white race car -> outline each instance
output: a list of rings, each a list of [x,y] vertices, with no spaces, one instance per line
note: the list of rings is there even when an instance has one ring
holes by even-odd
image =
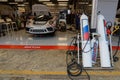
[[[55,18],[50,17],[52,16],[45,15],[41,15],[39,16],[38,16],[33,19],[29,19],[27,22],[26,27],[26,31],[31,34],[54,34],[56,30],[56,22]]]

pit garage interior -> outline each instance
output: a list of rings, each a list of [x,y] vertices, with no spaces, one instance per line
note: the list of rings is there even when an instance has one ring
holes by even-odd
[[[118,0],[0,0],[0,80],[120,80],[120,65],[119,67],[120,62],[119,60],[120,54],[119,50],[120,50],[119,44],[120,38],[119,39],[120,32],[119,28],[120,24],[120,1]],[[72,42],[74,38],[76,39],[77,34],[82,32],[81,31],[80,29],[81,27],[80,23],[78,28],[77,25],[76,18],[77,12],[79,12],[79,17],[78,23],[80,22],[80,18],[83,13],[88,17],[89,26],[91,33],[93,32],[97,32],[96,28],[97,24],[98,24],[97,19],[98,12],[104,16],[106,20],[106,21],[110,22],[109,25],[111,25],[111,38],[108,40],[112,39],[110,45],[112,49],[111,58],[110,56],[111,62],[111,67],[105,67],[104,69],[102,66],[101,68],[99,46],[98,53],[96,64],[93,64],[92,67],[83,68],[85,67],[78,68],[82,74],[76,76],[72,76],[68,74],[67,69],[68,64],[66,63],[67,61],[67,57],[66,57],[68,50],[74,50],[78,52],[74,52],[76,53],[80,52],[75,49],[76,43],[76,41],[72,43]],[[54,20],[55,22],[55,26],[53,26],[55,30],[55,32],[49,34],[32,33],[30,30],[33,31],[34,27],[29,29],[29,30],[28,32],[29,25],[28,25],[31,21],[31,19],[35,19],[37,15],[38,16],[44,13],[45,9],[47,9],[47,11],[52,18],[49,20]],[[60,20],[64,22],[63,26],[61,26],[65,28],[61,28],[60,21]],[[82,57],[80,57],[80,61],[82,64]],[[113,57],[118,57],[114,61]],[[35,8],[34,7],[32,7],[37,5],[39,7]],[[82,56],[82,53],[80,51],[81,54],[78,56]],[[41,9],[44,12],[40,12]],[[60,18],[62,14],[63,18]],[[34,21],[33,24],[35,24]],[[55,16],[55,21],[54,19]],[[46,31],[45,29],[44,32]]]

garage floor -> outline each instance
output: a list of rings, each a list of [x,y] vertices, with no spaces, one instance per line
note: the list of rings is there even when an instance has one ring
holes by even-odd
[[[64,32],[57,31],[55,35],[56,36],[50,35],[34,35],[26,33],[25,30],[19,30],[21,31],[16,31],[15,33],[15,31],[10,33],[10,34],[5,35],[7,36],[2,36],[0,39],[0,44],[4,44],[9,45],[10,44],[15,45],[13,44],[18,45],[68,45],[72,39],[72,37],[76,36],[75,35],[75,32],[70,31]]]
[[[32,49],[15,49],[11,48],[13,49],[0,49],[0,80],[69,80],[69,79],[66,72],[66,53],[67,49],[60,49],[62,50],[57,49],[53,49],[47,50],[48,49],[41,50],[43,49],[36,50]],[[40,45],[46,45],[44,46],[51,45],[68,45],[72,39],[72,38],[75,34],[75,32],[67,31],[69,32],[60,32],[58,31],[55,36],[46,36],[48,37],[40,36],[41,37],[32,36],[28,34],[25,33],[24,30],[19,31],[15,32],[17,34],[8,35],[9,36],[0,37],[0,44],[4,44],[9,45],[7,44],[18,45]],[[119,67],[120,61],[119,61],[115,63],[114,64],[113,70],[87,70],[87,71],[91,77],[91,80],[120,80],[120,65]],[[88,80],[86,75],[82,76],[79,76],[78,79],[74,79],[77,80]],[[115,46],[116,44],[115,39],[117,42],[116,36],[113,40],[115,42]],[[120,54],[117,55],[120,57]],[[14,36],[16,35],[16,37]],[[120,53],[119,51],[118,53]],[[61,41],[58,41],[59,40]],[[59,43],[61,44],[58,44]]]
[[[66,50],[15,50],[3,49],[5,50],[0,50],[0,80],[69,80],[67,76],[66,69]],[[91,77],[91,80],[119,80],[120,78],[120,65],[119,67],[120,61],[119,61],[115,63],[114,64],[114,69],[112,70],[87,70],[87,71]],[[88,76],[79,76],[79,79],[74,79],[77,80],[88,80],[87,77]],[[120,57],[120,54],[117,55]]]
[[[5,36],[0,37],[0,44],[3,45],[69,45],[73,38],[73,37],[77,35],[77,32],[73,31],[69,31],[65,32],[56,31],[56,34],[54,36],[50,35],[32,35],[25,32],[25,30],[21,30],[19,31],[15,31],[11,32]],[[116,44],[117,40],[117,37],[114,37],[113,35],[112,40],[113,45],[117,45],[117,42]]]

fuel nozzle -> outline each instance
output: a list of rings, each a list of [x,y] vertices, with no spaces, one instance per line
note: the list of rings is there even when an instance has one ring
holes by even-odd
[[[111,32],[112,22],[110,21],[109,20],[106,24],[107,32],[106,30],[108,36],[109,34],[110,36]]]
[[[96,33],[92,33],[92,40],[93,38],[98,39],[99,36],[100,38],[100,34]]]

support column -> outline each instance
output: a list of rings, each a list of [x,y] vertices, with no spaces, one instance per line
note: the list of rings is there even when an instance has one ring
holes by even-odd
[[[97,25],[97,10],[98,4],[98,0],[93,0],[92,3],[92,11],[91,24],[91,29],[95,29]]]

